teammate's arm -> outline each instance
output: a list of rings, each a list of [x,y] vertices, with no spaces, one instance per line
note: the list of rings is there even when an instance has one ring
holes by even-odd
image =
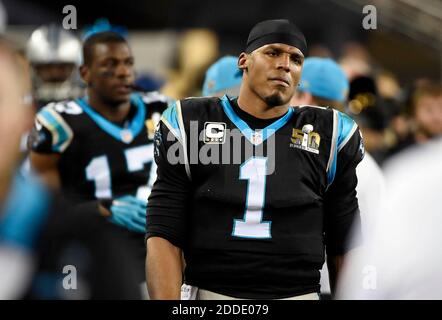
[[[68,135],[63,135],[61,130],[62,126],[59,122],[53,120],[53,122],[48,124],[48,122],[45,118],[45,116],[55,114],[55,112],[48,107],[44,107],[37,115],[35,120],[35,124],[30,133],[27,142],[30,153],[29,156],[32,170],[36,172],[48,186],[54,190],[59,190],[61,186],[60,173],[59,175],[58,165],[61,154],[68,145],[69,143]],[[60,148],[60,144],[65,147]],[[43,124],[44,121],[48,127]],[[68,125],[64,124],[65,128]]]
[[[44,154],[31,151],[30,154],[30,158],[32,169],[35,170],[45,183],[51,188],[55,190],[59,190],[61,185],[60,181],[60,177],[58,169],[58,165],[60,154],[52,153],[48,154]]]
[[[330,283],[332,294],[334,294],[337,280],[346,255],[352,247],[359,244],[348,241],[351,232],[359,232],[360,228],[360,219],[358,201],[356,195],[357,178],[356,173],[356,167],[363,157],[363,148],[360,133],[356,130],[346,144],[339,152],[337,156],[336,171],[335,177],[328,189],[325,196],[325,238],[327,254],[327,263],[329,270]]]
[[[32,169],[35,170],[44,183],[53,190],[59,191],[61,188],[61,184],[60,177],[58,169],[58,163],[60,156],[60,154],[53,153],[49,154],[44,154],[31,151],[30,154],[30,158]],[[110,211],[98,201],[89,201],[88,204],[96,209],[99,214],[104,217],[109,217],[112,215]]]
[[[51,130],[41,124],[37,117],[34,128],[31,131],[28,140],[29,157],[32,170],[36,172],[44,183],[53,190],[60,191],[61,185],[60,173],[58,168],[58,164],[61,156],[60,149],[54,146],[54,140],[53,135],[56,130],[53,126]],[[111,212],[105,206],[101,205],[99,201],[91,201],[86,204],[93,209],[97,210],[99,214],[105,217],[111,216]],[[62,144],[65,141],[61,141]]]
[[[158,166],[157,177],[148,201],[147,218],[147,242],[146,271],[149,294],[152,299],[180,299],[180,294],[182,282],[182,272],[184,265],[182,258],[182,247],[185,242],[186,230],[186,210],[191,188],[190,181],[186,173],[183,161],[173,165],[168,157],[168,151],[174,149],[171,145],[178,146],[178,150],[182,150],[182,143],[172,135],[166,125],[162,121],[155,135],[155,160]]]

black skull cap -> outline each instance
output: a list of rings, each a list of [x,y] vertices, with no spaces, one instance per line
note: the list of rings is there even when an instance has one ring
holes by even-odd
[[[306,40],[302,32],[292,23],[288,20],[284,19],[278,19],[276,20],[267,20],[257,23],[250,32],[247,40],[246,53],[250,53],[258,48],[271,43],[281,43],[296,47],[306,56],[307,54],[307,45]]]

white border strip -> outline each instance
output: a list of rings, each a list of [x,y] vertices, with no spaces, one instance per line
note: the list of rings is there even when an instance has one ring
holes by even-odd
[[[72,130],[70,127],[60,115],[54,110],[50,108],[45,109],[53,116],[62,129],[64,129],[67,135],[67,137],[66,141],[61,144],[59,148],[59,152],[64,152],[70,144],[72,140],[74,135]],[[46,121],[42,115],[38,114],[37,113],[37,118],[39,122],[52,132],[51,133],[55,135],[53,143],[53,146],[59,144],[60,142],[60,137],[58,133],[58,131],[55,126]]]
[[[340,146],[338,146],[338,151],[339,153],[341,149],[346,145],[353,135],[357,128],[357,124],[355,123],[354,123],[352,128],[349,133]]]
[[[178,141],[179,142],[183,145],[182,140],[180,136],[171,125],[168,120],[164,117],[162,117],[161,120],[172,134],[173,134]]]
[[[330,168],[334,155],[336,147],[337,138],[338,122],[338,115],[336,110],[333,110],[333,131],[332,135],[330,151],[330,155],[327,166],[326,172],[328,172]]]

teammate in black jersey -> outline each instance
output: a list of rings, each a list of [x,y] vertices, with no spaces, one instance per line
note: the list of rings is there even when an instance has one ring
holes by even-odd
[[[81,75],[87,86],[87,96],[79,99],[50,104],[42,109],[37,115],[35,127],[29,141],[32,166],[52,187],[61,188],[62,192],[77,201],[101,200],[91,204],[112,222],[123,227],[128,239],[140,248],[139,253],[140,259],[144,259],[145,254],[143,236],[145,231],[146,203],[150,188],[155,179],[156,167],[153,158],[153,142],[155,124],[167,106],[166,98],[158,93],[139,94],[133,93],[134,73],[133,67],[134,59],[128,44],[120,35],[110,32],[102,32],[89,37],[83,45],[84,64],[80,68]],[[144,279],[144,267],[141,267],[140,278]]]
[[[19,147],[22,134],[32,127],[32,110],[23,99],[29,79],[23,61],[10,44],[0,37],[0,212],[0,299],[36,298],[69,299],[140,299],[139,284],[133,271],[137,264],[116,231],[119,227],[107,223],[96,214],[96,208],[88,213],[88,205],[68,201],[59,195],[51,193],[42,183],[31,174],[24,176],[19,169],[20,161]],[[75,274],[69,283],[79,290],[66,290],[64,269],[67,265],[75,268]]]
[[[255,298],[260,299],[318,299],[319,272],[324,260],[324,246],[328,254],[334,279],[348,250],[345,240],[354,221],[359,223],[358,206],[355,189],[357,182],[355,169],[363,154],[361,138],[356,125],[349,117],[332,109],[316,107],[288,107],[299,81],[306,49],[305,39],[301,32],[287,20],[269,20],[257,24],[250,33],[245,51],[239,56],[238,67],[244,72],[239,97],[190,98],[179,101],[164,112],[155,137],[155,157],[158,167],[158,175],[148,202],[147,244],[148,248],[147,271],[150,296],[159,299],[179,299],[182,280],[182,251],[185,259],[184,283],[198,289],[197,299]]]

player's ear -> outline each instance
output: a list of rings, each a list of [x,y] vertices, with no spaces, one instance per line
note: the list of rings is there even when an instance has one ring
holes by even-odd
[[[243,52],[239,55],[238,60],[238,67],[240,70],[247,71],[248,65],[248,54],[244,52]]]
[[[79,68],[79,72],[82,79],[86,84],[89,84],[90,76],[90,72],[89,67],[83,64]]]

